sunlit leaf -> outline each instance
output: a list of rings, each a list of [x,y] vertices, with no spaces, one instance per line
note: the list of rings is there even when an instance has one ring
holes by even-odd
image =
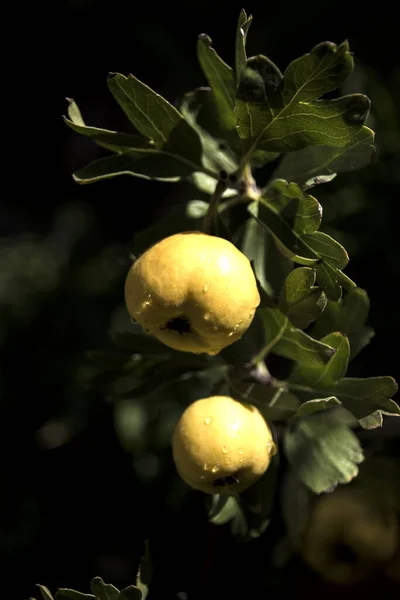
[[[333,416],[328,418],[327,412],[323,411],[298,419],[286,433],[284,439],[284,449],[289,462],[305,485],[312,491],[318,494],[331,489],[341,483],[347,483],[356,477],[358,473],[358,466],[364,459],[362,448],[357,437],[350,428],[337,421]]]
[[[374,132],[364,125],[355,135],[353,139],[346,145],[341,147],[323,146],[310,146],[298,151],[285,154],[273,175],[274,178],[282,178],[302,185],[311,180],[317,178],[316,183],[323,183],[330,180],[329,176],[362,168],[370,164],[375,151],[374,140]],[[328,175],[328,179],[321,179]]]
[[[323,342],[315,340],[301,330],[294,327],[289,322],[274,347],[273,352],[283,357],[288,358],[296,362],[311,364],[327,363],[335,353],[335,349]]]
[[[336,269],[343,269],[347,264],[349,260],[348,254],[341,244],[340,244],[330,236],[320,231],[314,231],[316,232],[304,236],[303,239],[314,251],[318,253],[325,263]]]
[[[337,302],[341,299],[342,295],[342,288],[339,281],[338,270],[333,267],[326,262],[322,262],[316,265],[317,284],[323,289],[328,299],[333,302]]]
[[[322,342],[335,349],[335,353],[325,365],[316,363],[312,364],[304,361],[300,364],[297,364],[290,376],[290,382],[299,384],[308,385],[316,389],[327,389],[336,384],[338,380],[344,377],[347,371],[350,351],[348,339],[346,335],[337,332],[329,334],[321,339]]]
[[[400,414],[400,408],[392,398],[396,392],[398,388],[396,381],[392,377],[386,376],[381,377],[359,378],[344,378],[338,381],[334,389],[334,393],[342,403],[344,407],[354,414],[359,419],[364,418],[377,410],[381,410],[396,414]]]
[[[236,498],[228,496],[221,496],[218,494],[212,495],[212,502],[209,513],[209,518],[210,522],[216,525],[221,525],[225,524],[230,521],[235,517],[238,512],[238,507],[237,503]]]
[[[246,154],[250,156],[254,150],[265,150],[271,152],[287,152],[299,150],[311,145],[321,145],[339,147],[350,144],[361,128],[368,115],[370,103],[367,97],[361,94],[356,94],[332,100],[318,100],[322,95],[337,88],[347,78],[353,67],[353,61],[346,41],[338,46],[329,42],[325,42],[315,47],[310,53],[292,62],[282,77],[278,68],[268,59],[261,55],[248,59],[237,91],[236,112],[239,134],[244,144]]]
[[[317,412],[326,410],[327,409],[341,404],[339,400],[335,396],[331,396],[327,398],[319,398],[308,401],[302,404],[299,408],[296,414],[296,417],[304,417],[313,414]]]
[[[91,581],[90,586],[92,593],[96,596],[97,600],[118,600],[119,596],[119,590],[111,584],[107,584],[103,581],[101,577],[96,577]]]
[[[245,10],[242,9],[239,16],[236,33],[235,61],[236,75],[239,80],[242,70],[245,68],[247,60],[246,49],[246,42],[249,29],[253,18],[251,15],[248,17]]]
[[[37,585],[42,597],[42,600],[53,600],[53,597],[49,590],[46,586],[41,585]]]

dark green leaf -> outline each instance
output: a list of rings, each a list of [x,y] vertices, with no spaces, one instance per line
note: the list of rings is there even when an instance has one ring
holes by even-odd
[[[104,583],[101,577],[96,577],[91,581],[90,586],[91,590],[98,600],[118,600],[119,594],[119,590],[112,585]]]
[[[327,264],[336,269],[342,269],[348,264],[349,258],[347,252],[338,242],[328,235],[319,231],[314,231],[316,232],[304,236],[303,239]]]
[[[303,483],[293,468],[288,467],[285,471],[282,487],[281,496],[281,509],[286,531],[292,545],[292,549],[299,550],[301,546],[302,539],[308,516],[311,499],[311,495],[308,489]]]
[[[292,324],[300,329],[304,329],[321,315],[326,305],[327,301],[326,297],[323,291],[316,287],[313,287],[315,282],[315,270],[307,267],[300,267],[293,270],[286,279],[279,298],[279,307],[282,312],[287,315]]]
[[[381,410],[396,414],[400,414],[400,408],[391,398],[396,392],[398,388],[396,381],[391,377],[385,376],[380,377],[372,377],[363,379],[355,378],[344,378],[339,381],[334,389],[334,393],[342,403],[344,407],[354,414],[356,418],[361,419],[369,415],[377,410]]]
[[[315,389],[327,389],[336,384],[338,380],[344,377],[347,371],[350,351],[350,348],[347,336],[338,332],[326,335],[321,341],[336,350],[335,354],[330,359],[324,366],[317,363],[311,364],[304,362],[300,364],[296,365],[290,377],[290,382],[292,383],[311,386]]]
[[[273,234],[281,251],[292,260],[301,264],[308,265],[316,264],[321,257],[303,240],[304,234],[316,232],[321,222],[322,209],[317,200],[308,194],[304,194],[296,184],[289,184],[283,180],[275,180],[267,187],[259,201],[249,205],[248,210],[259,222],[265,228]]]
[[[115,99],[124,111],[127,117],[142,135],[153,140],[157,148],[176,154],[196,164],[200,164],[201,154],[201,144],[198,134],[183,117],[181,113],[166,100],[132,75],[126,77],[118,73],[111,73],[108,78],[108,86]]]
[[[127,175],[139,177],[145,179],[154,179],[162,181],[176,181],[185,176],[200,168],[196,165],[194,165],[176,155],[153,149],[135,149],[119,154],[95,160],[85,167],[76,171],[73,175],[74,180],[78,183],[83,184],[93,183],[121,175]]]
[[[238,142],[236,130],[228,132],[224,129],[224,122],[221,123],[221,115],[217,110],[215,103],[215,98],[210,88],[199,88],[190,93],[185,94],[180,106],[180,110],[185,119],[196,131],[200,137],[203,154],[203,163],[206,168],[218,173],[222,170],[229,174],[237,170],[238,163],[238,159],[231,147],[235,148]]]
[[[329,301],[323,315],[315,324],[312,331],[313,337],[320,338],[333,331],[339,331],[348,335],[351,349],[350,359],[354,358],[366,344],[368,344],[374,333],[371,328],[365,326],[369,311],[370,304],[368,296],[365,290],[357,287],[346,294],[340,302],[335,302]]]
[[[300,330],[295,328],[291,324],[287,324],[286,328],[273,348],[273,352],[283,357],[288,358],[296,362],[311,364],[326,364],[335,352],[334,348],[322,342],[316,340]]]
[[[143,600],[143,598],[142,593],[138,587],[131,585],[121,591],[119,595],[118,600]]]
[[[273,178],[283,178],[289,181],[296,182],[302,186],[311,179],[356,170],[366,166],[371,162],[375,148],[374,143],[374,132],[364,125],[346,146],[341,147],[323,146],[311,146],[298,151],[285,154],[274,174]],[[327,180],[321,179],[315,183],[323,183]]]
[[[292,262],[277,249],[275,241],[271,233],[254,218],[249,218],[246,224],[243,240],[241,244],[241,250],[249,259],[252,263],[257,279],[265,293],[270,297],[277,296],[282,287],[284,280],[292,268]],[[257,210],[257,205],[253,208]]]
[[[68,114],[69,118],[63,117],[65,122],[73,131],[91,138],[99,145],[114,152],[120,152],[130,148],[151,148],[151,144],[149,140],[142,136],[123,133],[108,130],[99,128],[86,126],[79,109],[75,102],[69,98]]]
[[[247,17],[247,15],[244,9],[242,9],[239,16],[236,33],[235,61],[236,75],[238,80],[240,80],[240,74],[244,69],[246,65],[247,60],[246,49],[246,43],[248,31],[250,27],[252,20],[252,16]]]
[[[287,318],[278,308],[262,308],[257,311],[258,315],[262,322],[266,343],[262,351],[263,356],[266,356],[275,346],[285,331],[287,324]]]
[[[327,263],[323,262],[316,265],[317,284],[323,289],[328,299],[333,302],[337,302],[341,299],[342,293],[342,288],[339,282],[339,271]]]
[[[347,483],[358,475],[358,466],[364,459],[362,448],[357,437],[350,428],[337,421],[334,417],[328,418],[328,414],[324,410],[299,419],[290,431],[289,429],[284,438],[284,449],[289,462],[305,485],[312,491],[317,494],[327,491],[341,483]]]
[[[197,52],[198,59],[204,74],[212,90],[217,108],[226,130],[234,130],[236,123],[234,112],[235,101],[236,83],[235,75],[233,69],[223,61],[212,47],[212,40],[205,34],[201,34],[198,39]]]
[[[284,73],[283,94],[286,105],[296,99],[296,102],[309,102],[318,98],[326,93],[334,90],[341,86],[353,70],[354,64],[347,40],[338,46],[330,42],[323,42],[314,47],[311,52],[291,62]]]
[[[298,59],[296,68],[289,66],[282,81],[278,68],[265,57],[261,56],[250,58],[242,75],[237,94],[236,112],[239,134],[242,139],[248,155],[257,149],[276,152],[288,152],[302,149],[310,145],[323,145],[337,147],[349,145],[361,128],[369,113],[370,103],[369,99],[360,93],[331,100],[316,100],[321,94],[331,90],[343,73],[348,73],[348,49],[341,55],[344,59],[341,64],[334,65],[330,77],[320,77],[324,63],[321,46],[313,50],[315,62],[319,61],[320,67],[316,67],[312,73],[307,73],[308,68],[300,69],[298,64],[309,61],[308,56]],[[332,44],[331,50],[342,52],[344,45],[337,47]]]
[[[62,589],[57,590],[55,596],[55,600],[96,600],[95,596],[90,594],[86,594],[76,591],[69,589]]]
[[[41,585],[37,585],[41,594],[43,600],[53,600],[53,597],[49,590],[46,586]]]
[[[212,504],[209,513],[209,518],[210,522],[216,525],[223,525],[230,521],[235,517],[238,512],[238,507],[237,503],[236,498],[228,496],[221,496],[217,494],[212,496]]]
[[[335,396],[331,396],[327,398],[320,398],[311,400],[306,402],[301,405],[296,414],[296,417],[304,417],[313,414],[317,412],[326,410],[327,409],[341,404],[339,400]]]

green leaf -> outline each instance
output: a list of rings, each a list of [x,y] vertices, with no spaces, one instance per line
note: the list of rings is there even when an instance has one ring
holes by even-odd
[[[368,316],[370,305],[369,299],[366,291],[358,287],[356,287],[346,294],[340,302],[335,302],[329,301],[323,315],[320,318],[315,324],[312,331],[312,335],[318,339],[333,331],[340,331],[348,336],[351,350],[350,359],[353,359],[370,341],[374,334],[373,330],[365,325]]]
[[[115,587],[113,585],[104,583],[101,577],[96,577],[91,580],[90,587],[92,592],[98,600],[118,600],[119,594],[119,590]]]
[[[316,269],[317,282],[319,286],[323,289],[328,299],[333,302],[337,302],[341,299],[342,293],[342,288],[339,282],[339,271],[327,263],[324,262],[317,264]]]
[[[121,591],[119,595],[118,600],[143,600],[143,598],[142,593],[138,587],[131,585]]]
[[[240,80],[241,71],[242,72],[246,66],[247,61],[246,48],[246,44],[248,32],[253,18],[251,15],[247,18],[246,10],[242,9],[239,16],[236,33],[235,61],[236,75],[238,80]]]
[[[304,362],[295,366],[288,380],[292,383],[312,386],[315,389],[327,389],[336,384],[338,380],[344,377],[347,371],[350,351],[350,348],[347,336],[337,332],[326,335],[321,341],[336,350],[335,354],[330,359],[324,366],[318,363],[310,364]]]
[[[189,177],[189,181],[199,190],[204,193],[211,196],[214,192],[216,187],[216,178],[202,172],[195,172]],[[227,188],[222,196],[223,199],[231,197],[237,195],[237,191],[232,188]],[[218,206],[219,210],[221,210],[221,205]],[[233,168],[232,165],[229,169]]]
[[[251,155],[254,150],[263,150],[271,152],[287,152],[299,150],[310,145],[323,145],[337,147],[342,147],[351,143],[367,118],[370,106],[368,98],[360,93],[331,100],[317,100],[320,96],[338,87],[351,71],[353,65],[346,41],[339,46],[326,42],[315,47],[310,54],[304,56],[291,63],[282,77],[277,67],[265,57],[259,56],[248,59],[237,93],[236,114],[239,134],[243,141],[246,154]]]
[[[53,600],[53,597],[49,590],[46,586],[40,585],[38,583],[37,587],[38,587],[41,594],[43,600]]]
[[[222,169],[229,175],[237,170],[238,164],[238,159],[235,153],[232,149],[237,145],[237,136],[236,131],[227,132],[224,128],[224,122],[221,123],[221,116],[217,109],[215,102],[215,98],[210,88],[199,88],[191,92],[185,94],[180,106],[180,110],[185,119],[196,131],[200,137],[203,155],[202,160],[205,167],[218,174]]]
[[[299,419],[286,434],[284,438],[284,449],[289,462],[305,485],[312,491],[317,494],[327,491],[340,484],[347,483],[356,477],[359,471],[358,466],[364,459],[362,448],[357,437],[350,428],[335,419],[333,414],[328,419],[328,415],[324,410]]]
[[[279,308],[289,319],[294,326],[304,330],[311,322],[316,320],[323,312],[327,303],[326,297],[323,291],[314,285],[316,276],[315,270],[307,267],[300,267],[293,270],[286,279],[281,291],[279,299]]]
[[[279,309],[266,307],[267,308],[258,309],[257,313],[262,322],[266,343],[262,351],[263,356],[265,356],[274,348],[286,329],[287,325],[287,318]]]
[[[197,52],[198,59],[204,74],[211,88],[220,117],[226,130],[234,130],[236,125],[234,110],[235,103],[236,81],[234,71],[223,61],[212,47],[212,41],[206,34],[202,34],[198,37]]]
[[[327,363],[335,353],[335,349],[324,343],[316,340],[297,328],[288,323],[283,333],[273,348],[274,353],[297,362],[310,364]]]
[[[348,264],[349,260],[346,250],[338,242],[328,235],[319,231],[314,231],[316,232],[304,236],[303,239],[323,260],[327,264],[335,269],[342,269]]]
[[[396,382],[392,377],[386,376],[380,377],[372,377],[363,379],[355,378],[344,378],[338,381],[334,389],[334,393],[342,403],[344,407],[355,415],[359,419],[366,417],[377,410],[381,410],[396,414],[400,414],[400,407],[391,398],[397,391],[398,387]]]
[[[183,159],[175,155],[166,153],[167,152],[151,149],[135,149],[119,154],[95,160],[73,174],[73,178],[77,183],[84,184],[92,183],[122,175],[127,175],[134,176],[149,180],[152,179],[169,182],[177,181],[182,177],[184,177],[199,169],[199,165],[194,165]]]
[[[374,141],[374,132],[364,125],[346,146],[339,147],[325,146],[310,146],[301,150],[285,154],[273,175],[273,178],[281,178],[295,182],[302,186],[311,179],[319,178],[360,169],[370,164],[375,150]],[[323,183],[327,180],[321,179],[315,183]]]
[[[331,397],[314,399],[306,402],[301,405],[296,414],[296,417],[304,417],[315,413],[321,411],[337,406],[341,404],[339,400],[334,396],[329,396]]]
[[[236,498],[229,496],[222,496],[218,494],[212,495],[211,506],[208,514],[210,522],[216,525],[223,525],[232,520],[236,515],[238,511],[238,507],[237,503]]]
[[[157,148],[166,150],[196,164],[200,164],[201,152],[201,143],[197,133],[184,118],[181,113],[166,100],[132,75],[127,76],[117,73],[111,73],[108,78],[108,86],[115,99],[121,107],[130,121],[142,135],[153,140]]]
[[[273,234],[282,253],[294,261],[307,266],[315,264],[320,260],[319,254],[310,247],[303,239],[304,235],[315,232],[321,223],[322,209],[316,199],[310,195],[303,193],[297,184],[289,183],[283,180],[275,180],[267,187],[259,201],[251,203],[248,207],[249,212],[257,219],[260,224]]]
[[[74,131],[90,138],[99,145],[114,152],[121,152],[131,148],[151,148],[151,144],[149,140],[143,136],[117,132],[99,128],[86,126],[79,109],[77,105],[72,99],[68,99],[69,103],[68,112],[69,119],[64,116],[64,122]]]
[[[90,594],[85,594],[74,590],[61,588],[61,589],[57,590],[55,596],[55,600],[96,600],[95,596]]]

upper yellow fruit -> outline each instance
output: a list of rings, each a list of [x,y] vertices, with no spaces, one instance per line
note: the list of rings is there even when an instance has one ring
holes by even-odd
[[[249,487],[259,479],[267,469],[276,450],[271,431],[263,417],[255,406],[241,403],[229,397],[223,396],[214,396],[196,401],[187,407],[177,424],[173,434],[172,447],[174,461],[177,469],[183,480],[192,487],[207,493],[230,495],[241,492]]]
[[[318,498],[310,514],[304,535],[302,552],[304,560],[327,580],[337,584],[354,584],[367,577],[373,568],[388,562],[395,553],[398,539],[398,525],[396,515],[390,511],[382,512],[363,491],[353,488],[339,488],[333,492]]]
[[[152,246],[134,262],[127,276],[125,286],[125,298],[128,311],[134,319],[166,345],[178,350],[196,353],[216,354],[242,336],[251,323],[260,300],[256,280],[249,261],[234,245],[225,239],[198,232],[186,232],[170,236]]]

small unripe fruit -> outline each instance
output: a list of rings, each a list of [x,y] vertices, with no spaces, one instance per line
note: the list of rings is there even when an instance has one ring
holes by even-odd
[[[339,488],[333,492],[322,496],[317,499],[309,517],[304,535],[302,553],[305,562],[325,579],[337,584],[355,584],[367,578],[371,570],[387,563],[394,555],[398,541],[398,525],[396,515],[390,511],[384,511],[379,507],[361,490],[353,488]]]
[[[151,247],[133,263],[125,281],[125,299],[128,312],[142,327],[168,346],[185,352],[216,354],[240,338],[251,324],[260,299],[256,280],[249,261],[246,256],[227,240],[199,232],[186,232],[173,235],[162,240]]]
[[[227,396],[213,396],[198,400],[188,406],[175,427],[172,443],[173,458],[178,472],[184,481],[193,488],[211,494],[233,495],[242,492],[256,482],[266,471],[276,450],[271,431],[262,415],[255,406],[241,403]]]

